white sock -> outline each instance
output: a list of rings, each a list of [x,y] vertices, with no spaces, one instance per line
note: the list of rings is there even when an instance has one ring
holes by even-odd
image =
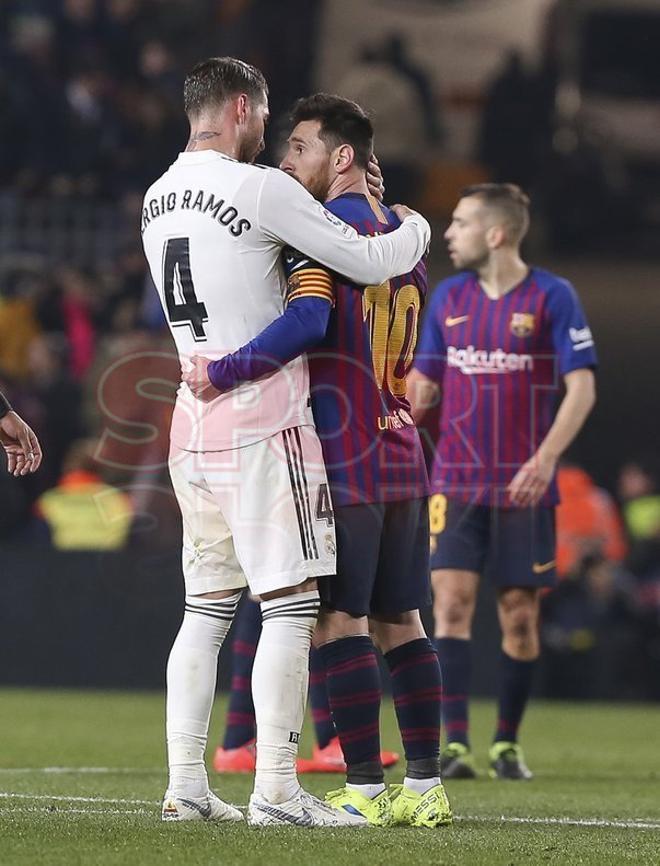
[[[319,593],[314,590],[261,603],[263,626],[255,657],[252,678],[252,689],[256,721],[256,759],[255,792],[270,803],[277,804],[293,798],[299,789],[295,766],[298,749],[298,741],[303,721],[307,694],[310,644],[319,609]]]
[[[441,780],[440,777],[432,777],[424,779],[412,779],[406,776],[403,783],[406,788],[422,795],[435,786],[441,784]]]
[[[386,787],[384,783],[373,783],[361,784],[347,783],[346,786],[349,789],[354,790],[360,793],[364,796],[370,799],[375,799],[378,795],[384,791]]]
[[[240,591],[228,598],[216,600],[186,595],[184,618],[171,650],[167,667],[166,725],[169,773],[168,790],[177,796],[202,797],[208,793],[208,780],[204,760],[211,708],[214,700],[217,675],[217,661],[220,648],[228,632],[241,595]]]

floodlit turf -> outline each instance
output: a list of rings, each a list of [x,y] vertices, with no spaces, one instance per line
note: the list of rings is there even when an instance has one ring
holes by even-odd
[[[448,790],[457,819],[453,827],[439,830],[251,830],[246,826],[221,827],[206,824],[164,825],[159,821],[159,802],[164,789],[163,695],[0,689],[0,865],[5,866],[131,866],[173,864],[184,866],[285,866],[354,866],[471,864],[581,864],[660,863],[660,707],[592,705],[534,704],[525,723],[524,743],[529,765],[537,774],[531,783],[493,782],[483,775],[479,780],[449,783]],[[493,705],[476,703],[473,710],[473,742],[483,771],[493,717]],[[249,776],[212,776],[216,791],[234,803],[246,804],[250,789]],[[384,744],[392,749],[400,746],[390,705],[383,713]],[[306,787],[319,794],[337,785],[338,776],[304,776]],[[212,742],[221,729],[222,712],[218,705],[213,719]],[[302,753],[310,751],[309,730],[302,744]],[[401,771],[395,768],[388,779],[399,782]]]

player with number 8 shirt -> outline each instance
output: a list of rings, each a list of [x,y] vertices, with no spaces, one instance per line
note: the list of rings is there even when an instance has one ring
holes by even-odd
[[[529,223],[529,199],[513,184],[483,184],[463,189],[445,236],[453,263],[460,271],[437,286],[429,305],[409,382],[416,420],[441,396],[440,427],[431,480],[430,516],[436,645],[442,666],[444,726],[449,742],[443,753],[444,778],[473,778],[477,773],[470,745],[468,707],[471,659],[471,630],[480,578],[487,572],[496,588],[498,616],[502,632],[497,726],[489,754],[490,774],[497,779],[531,779],[517,736],[530,694],[535,663],[540,651],[538,631],[541,591],[555,581],[554,505],[557,501],[556,462],[578,433],[595,401],[594,369],[596,362],[594,342],[575,289],[565,280],[540,268],[527,266],[519,250]],[[555,402],[562,379],[566,391],[555,415]]]

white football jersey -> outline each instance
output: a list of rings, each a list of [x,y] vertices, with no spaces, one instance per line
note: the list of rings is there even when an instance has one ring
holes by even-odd
[[[365,238],[324,209],[299,183],[280,170],[242,163],[213,150],[182,153],[165,174],[150,187],[145,196],[141,224],[144,249],[183,368],[193,353],[216,359],[245,345],[284,312],[285,281],[279,255],[287,244],[361,285],[378,284],[393,276],[411,271],[425,252],[431,236],[428,224],[418,213],[406,219],[400,229],[379,237]],[[193,451],[233,449],[259,441],[289,427],[313,423],[310,407],[307,361],[299,356],[277,371],[204,403],[194,397],[186,385],[179,386],[171,431],[172,441],[181,448]]]

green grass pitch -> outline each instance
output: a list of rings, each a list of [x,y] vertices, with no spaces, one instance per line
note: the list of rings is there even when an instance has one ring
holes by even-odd
[[[226,827],[206,824],[161,824],[158,809],[164,789],[163,695],[156,693],[111,693],[0,689],[0,865],[8,866],[126,866],[177,864],[184,866],[286,866],[357,866],[466,864],[496,866],[512,864],[660,864],[660,707],[533,703],[525,723],[523,743],[536,779],[529,783],[493,782],[484,774],[476,781],[449,783],[448,790],[457,821],[445,829],[251,830],[246,825]],[[483,772],[494,710],[491,703],[475,703],[472,714],[473,742]],[[251,777],[211,775],[213,787],[223,797],[241,806],[248,802]],[[305,786],[319,795],[341,783],[339,776],[304,776]],[[384,745],[400,748],[391,705],[383,709]],[[223,699],[219,699],[213,716],[211,741],[214,745],[222,727]],[[300,750],[309,753],[311,737],[307,730]],[[389,773],[389,781],[400,781],[401,767]]]

